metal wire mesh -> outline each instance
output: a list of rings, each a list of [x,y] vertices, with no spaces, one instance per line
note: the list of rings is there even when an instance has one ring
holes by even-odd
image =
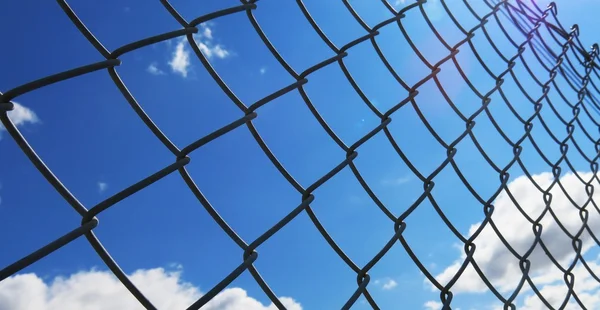
[[[549,191],[556,185],[570,198],[560,181],[561,164],[566,163],[585,187],[588,198],[583,205],[572,203],[579,211],[581,224],[576,235],[561,227],[571,241],[577,257],[568,268],[562,267],[547,249],[546,254],[563,273],[569,292],[560,308],[564,308],[571,297],[585,309],[574,288],[575,278],[572,271],[579,260],[595,279],[600,281],[583,258],[581,235],[587,231],[599,245],[598,239],[588,224],[589,213],[600,210],[593,199],[594,187],[592,183],[597,177],[600,143],[580,121],[580,115],[585,114],[598,127],[600,123],[591,111],[600,108],[598,100],[588,87],[600,93],[593,77],[598,77],[598,46],[594,45],[588,53],[578,38],[579,30],[577,24],[567,31],[557,18],[557,6],[553,3],[543,9],[533,1],[484,0],[489,12],[480,17],[466,0],[462,1],[479,23],[471,29],[465,29],[453,14],[448,4],[441,0],[444,12],[464,35],[464,39],[451,46],[430,20],[423,7],[427,0],[419,0],[398,10],[386,0],[381,1],[394,16],[371,27],[364,22],[348,0],[341,0],[365,34],[340,47],[336,46],[319,26],[301,0],[295,1],[314,30],[336,55],[298,73],[283,58],[261,28],[253,13],[261,7],[259,0],[242,0],[240,5],[201,16],[191,21],[186,21],[167,0],[160,1],[164,7],[183,28],[154,36],[108,51],[95,37],[64,0],[57,1],[72,23],[98,52],[104,60],[42,78],[0,93],[0,120],[10,135],[36,168],[81,217],[81,225],[54,241],[0,271],[0,282],[83,235],[111,271],[146,309],[156,309],[146,296],[131,282],[93,232],[98,224],[97,216],[114,205],[173,172],[177,171],[201,204],[219,226],[245,252],[239,266],[187,309],[198,309],[205,305],[242,273],[248,271],[271,301],[281,310],[285,307],[254,266],[261,245],[302,212],[306,212],[313,224],[345,265],[356,273],[357,288],[341,308],[349,309],[362,294],[372,308],[379,309],[378,303],[369,292],[370,271],[396,243],[404,249],[424,275],[439,290],[444,309],[450,309],[453,297],[452,287],[468,266],[472,266],[489,289],[507,308],[513,309],[519,292],[527,282],[547,308],[554,308],[536,287],[529,274],[531,264],[529,258],[535,247],[547,248],[541,237],[543,228],[540,222],[544,214],[550,213],[560,226],[561,221],[552,211],[552,196]],[[40,88],[99,70],[107,70],[114,84],[147,127],[175,157],[175,162],[88,209],[78,201],[43,162],[7,115],[14,107],[11,100]],[[184,36],[207,71],[244,116],[182,148],[172,143],[144,111],[118,75],[116,68],[122,63],[119,57],[137,49],[171,39]],[[301,197],[301,204],[253,241],[244,241],[207,200],[186,169],[192,152],[242,126],[247,127],[265,155]],[[249,105],[241,101],[222,79],[198,46],[194,36],[200,24],[231,14],[245,14],[265,46],[295,82]],[[334,168],[305,188],[297,182],[269,148],[252,122],[260,113],[260,108],[288,92],[298,92],[322,128],[346,154]],[[395,232],[384,247],[364,266],[356,265],[336,243],[311,209],[311,204],[316,198],[312,193],[347,166],[366,193],[393,224]],[[453,142],[447,143],[433,130],[422,113],[418,113],[420,120],[446,151],[446,158],[431,174],[425,175],[412,164],[387,127],[391,123],[393,114],[407,105],[412,105],[418,111],[415,101],[421,86],[428,81],[435,81],[439,91],[456,114],[464,121],[465,129]],[[313,105],[304,88],[313,73],[325,67],[339,65],[352,87],[381,123],[349,147],[340,139]],[[412,172],[423,184],[423,191],[415,202],[400,214],[394,214],[381,202],[353,162],[361,145],[381,131]],[[465,257],[461,267],[446,285],[441,284],[413,252],[403,235],[407,225],[405,221],[425,200],[430,201],[443,221],[464,245]],[[495,227],[492,218],[495,200],[501,192],[508,192],[509,170],[514,165],[519,165],[544,198],[545,210],[538,219],[529,218],[516,201],[513,201],[531,224],[536,240],[524,254],[518,254]],[[345,65],[344,59],[356,45],[369,42],[389,72],[408,95],[390,109],[381,111],[368,99]],[[432,194],[435,177],[447,166],[451,167],[483,209],[485,216],[481,226],[467,239],[460,233],[437,205]],[[475,238],[487,226],[492,227],[505,246],[519,262],[522,278],[515,292],[508,297],[503,295],[489,280],[474,258],[476,247]],[[406,41],[418,57],[431,71],[426,77],[411,85],[400,77],[379,47],[378,40],[379,30],[385,27],[399,27]],[[497,172],[501,182],[494,194],[488,197],[481,197],[463,175],[453,159],[458,150],[457,143],[470,138],[490,166]],[[437,78],[441,65],[453,62],[470,89],[481,101],[481,105],[472,115],[464,115],[446,95],[446,90]],[[435,63],[430,63],[408,34],[402,22],[406,12],[419,11],[434,35],[447,48],[447,56]],[[484,114],[492,122],[496,130],[513,150],[513,158],[505,167],[498,166],[482,148],[473,132],[476,118]],[[541,187],[530,175],[521,159],[522,143],[527,140],[531,142],[540,156],[552,170],[553,182],[546,188]],[[479,63],[496,82],[492,89],[480,90],[471,83],[456,57],[460,48],[470,48]],[[512,141],[495,120],[489,109],[492,95],[499,93],[503,102],[523,125],[523,135]],[[533,113],[526,118],[521,117],[507,97],[503,88],[504,80],[509,74],[533,106]],[[560,148],[561,156],[557,162],[551,161],[537,145],[531,133],[536,118]],[[503,61],[504,71],[495,74],[470,41],[477,34],[484,35],[488,43]],[[576,150],[589,164],[593,177],[588,181],[579,176],[567,157],[568,142],[573,142]],[[543,93],[540,98],[530,98],[513,69],[518,62],[524,65],[528,73]],[[486,23],[494,18],[515,52],[505,56],[486,29]],[[546,125],[540,111],[546,106],[560,119],[566,130],[566,136],[560,138]],[[577,126],[595,146],[596,154],[588,154],[579,147],[572,134]],[[522,54],[529,48],[544,72],[533,72]],[[565,103],[572,111],[572,119],[564,119],[554,107]],[[521,32],[518,37],[506,30],[500,16],[507,18]],[[560,94],[563,102],[552,102],[547,95],[552,88]],[[555,79],[561,74],[569,86],[566,90],[558,86]],[[576,92],[578,100],[574,103],[567,100],[566,92]],[[556,53],[549,42],[557,43],[562,48]],[[544,26],[551,36],[545,38],[540,31]],[[584,73],[580,74],[577,68],[584,68]]]

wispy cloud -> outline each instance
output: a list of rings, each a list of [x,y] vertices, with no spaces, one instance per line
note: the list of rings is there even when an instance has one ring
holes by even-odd
[[[398,7],[404,4],[405,2],[405,0],[395,0],[394,5],[396,7]]]
[[[433,301],[427,301],[423,306],[425,310],[441,310],[443,305],[441,302]]]
[[[384,290],[390,290],[396,287],[398,284],[395,280],[391,279],[389,279],[383,283],[382,288]]]
[[[198,34],[194,35],[194,39],[199,49],[206,58],[211,59],[216,58],[221,59],[229,57],[232,52],[219,43],[216,43],[213,35],[213,31],[209,24],[203,22],[200,26],[200,30]],[[178,40],[172,53],[170,61],[168,63],[173,73],[179,74],[184,78],[188,76],[189,69],[191,65],[190,58],[190,52],[187,46],[187,39],[183,38]],[[157,74],[163,71],[157,70]],[[152,73],[149,66],[148,71]]]
[[[173,51],[171,59],[168,63],[171,68],[172,72],[180,75],[185,78],[188,74],[188,69],[190,65],[190,61],[189,52],[184,44],[186,44],[184,40],[180,40],[177,44],[174,51]]]
[[[391,290],[398,286],[398,283],[394,280],[390,278],[386,278],[384,279],[378,279],[374,281],[374,284],[379,286],[384,290]]]
[[[157,67],[157,63],[156,62],[152,62],[147,68],[147,72],[148,72],[154,75],[163,75],[165,74],[164,71],[163,71]]]
[[[260,74],[263,75],[265,74],[267,70],[266,67],[261,67],[259,70]]]
[[[212,35],[212,31],[210,27],[205,23],[204,23],[202,24],[201,25],[201,32],[202,36],[210,40],[214,39],[213,38]]]
[[[15,126],[22,126],[29,123],[33,124],[39,122],[39,119],[35,113],[30,109],[18,103],[14,102],[14,107],[12,111],[7,112],[8,117],[12,121]],[[4,126],[0,123],[0,133],[5,130]],[[1,140],[1,134],[0,137]]]
[[[387,178],[382,180],[381,183],[381,185],[386,186],[399,186],[404,184],[410,181],[411,180],[411,176],[409,175],[403,175],[403,176]]]
[[[216,57],[220,59],[223,59],[229,56],[230,52],[220,45],[219,44],[215,45],[212,45],[212,43],[207,41],[201,42],[203,41],[201,41],[197,43],[200,50],[207,58],[212,59],[210,58]]]
[[[107,189],[108,185],[107,183],[103,182],[99,182],[97,183],[98,191],[101,193],[105,191]]]
[[[98,271],[93,269],[88,271],[81,271],[66,277],[56,277],[49,281],[33,273],[21,274],[7,278],[0,283],[0,292],[7,292],[0,295],[0,309],[8,309],[19,310],[34,309],[57,310],[94,309],[98,310],[121,309],[137,310],[143,308],[114,275],[108,271]],[[185,309],[204,295],[199,288],[181,279],[182,269],[166,270],[162,268],[141,269],[128,276],[134,284],[145,294],[158,309]],[[269,310],[277,308],[274,304],[264,305],[259,301],[249,296],[244,289],[234,287],[225,289],[219,293],[202,308],[209,310],[243,309],[252,310]],[[280,297],[282,303],[288,310],[302,310],[302,306],[292,298],[286,297]]]
[[[198,34],[194,35],[194,38],[200,50],[206,57],[210,59],[215,57],[221,59],[226,58],[230,56],[231,52],[222,45],[214,42],[213,31],[211,27],[212,24],[202,23],[200,26],[200,30]]]

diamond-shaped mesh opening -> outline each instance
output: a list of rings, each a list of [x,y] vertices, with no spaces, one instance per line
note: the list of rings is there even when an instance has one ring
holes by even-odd
[[[213,3],[200,8],[161,0],[146,9],[163,12],[161,21],[146,22],[138,12],[116,23],[87,22],[93,14],[114,14],[115,6],[96,3],[87,7],[58,0],[59,9],[87,42],[97,57],[77,58],[72,69],[25,83],[22,76],[8,77],[9,89],[0,94],[1,133],[15,142],[4,154],[16,158],[17,148],[25,153],[14,164],[32,163],[55,191],[39,193],[45,197],[59,194],[74,213],[52,212],[51,224],[42,229],[35,215],[25,223],[27,230],[8,225],[0,228],[1,242],[24,242],[39,234],[44,246],[25,256],[8,254],[10,261],[0,272],[0,281],[8,281],[21,271],[73,252],[86,240],[94,251],[82,256],[104,263],[115,277],[109,279],[132,294],[123,306],[211,308],[245,292],[234,287],[240,285],[257,298],[247,302],[282,309],[299,307],[289,296],[307,300],[304,306],[324,309],[360,307],[382,308],[391,302],[381,291],[397,289],[408,308],[527,307],[570,309],[592,307],[598,286],[600,230],[598,160],[600,148],[600,88],[597,44],[589,50],[580,43],[578,25],[566,30],[557,18],[557,7],[524,0],[440,1],[300,1],[284,6],[275,1],[245,0]],[[41,102],[52,87],[76,99],[90,94],[94,108],[74,107],[65,118],[73,132],[57,134],[54,151],[10,117],[23,109],[18,101]],[[209,269],[202,292],[191,290],[184,303],[166,303],[155,295],[157,288],[141,282],[130,259],[118,265],[137,245],[137,256],[153,256],[145,265],[173,259],[193,266],[189,273],[200,278]],[[136,80],[141,50],[167,49],[181,54],[180,64],[169,64],[185,84],[165,96],[160,83],[150,86]],[[89,113],[111,121],[115,134],[126,140],[138,136],[174,160],[148,163],[124,141],[103,140],[92,146],[78,131],[88,129],[72,115]],[[110,190],[98,183],[104,197],[79,199],[85,188],[63,167],[54,167],[61,156],[71,160],[70,169],[124,176]],[[168,244],[153,216],[182,223],[167,235],[200,234],[198,244]],[[87,161],[84,152],[113,147],[119,156],[110,156],[100,163]],[[123,97],[106,108],[103,95],[112,84]],[[152,64],[145,70],[161,78],[168,70]],[[143,37],[118,36],[128,24]],[[150,248],[136,240],[147,237],[157,240]],[[103,236],[105,230],[119,231],[123,238]],[[150,191],[165,192],[160,200],[146,196]],[[234,47],[240,54],[230,58],[224,46]],[[176,258],[174,253],[183,253],[189,248],[187,258]],[[13,220],[24,221],[26,213],[18,213]],[[465,292],[486,293],[469,299]],[[51,108],[65,109],[58,100]],[[235,309],[250,305],[230,303]],[[177,270],[168,276],[181,279]],[[408,277],[420,279],[412,286]],[[74,36],[72,26],[64,35]]]

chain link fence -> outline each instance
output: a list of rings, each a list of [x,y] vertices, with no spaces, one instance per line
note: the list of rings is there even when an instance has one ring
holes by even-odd
[[[374,25],[368,25],[357,12],[350,0],[339,0],[364,30],[364,35],[341,46],[336,46],[319,26],[303,2],[296,0],[297,5],[316,33],[335,55],[301,72],[295,71],[278,52],[254,16],[263,1],[242,0],[239,5],[207,14],[188,21],[166,0],[160,0],[166,11],[181,25],[180,29],[139,40],[111,51],[106,49],[65,1],[58,0],[58,4],[72,23],[98,52],[103,60],[42,78],[0,93],[0,121],[23,153],[81,218],[81,225],[38,250],[0,270],[0,282],[78,238],[85,237],[101,259],[136,299],[147,309],[156,309],[147,297],[131,282],[94,233],[101,213],[171,173],[178,172],[205,210],[227,235],[237,244],[244,254],[239,266],[187,309],[200,309],[246,270],[278,309],[286,309],[254,265],[262,244],[304,211],[344,265],[356,272],[356,290],[340,308],[349,309],[362,295],[373,309],[381,308],[368,290],[371,279],[369,272],[393,246],[402,247],[422,273],[439,291],[443,309],[451,309],[454,285],[469,265],[473,268],[489,289],[509,310],[516,308],[515,300],[526,282],[548,308],[554,308],[532,280],[530,256],[534,249],[541,246],[552,261],[563,273],[569,292],[560,308],[565,308],[571,297],[584,309],[574,285],[573,269],[579,260],[596,280],[600,280],[587,265],[582,253],[581,235],[586,232],[599,244],[598,239],[588,222],[590,212],[600,212],[593,196],[600,152],[600,141],[593,134],[597,129],[582,124],[580,115],[586,115],[596,126],[600,125],[595,111],[600,108],[596,95],[600,90],[593,79],[598,77],[598,45],[586,49],[580,41],[578,25],[565,29],[557,18],[557,6],[540,7],[534,0],[483,0],[489,11],[484,15],[478,14],[468,0],[457,1],[454,5],[441,0],[443,12],[463,34],[463,39],[451,46],[430,20],[423,7],[427,5],[426,0],[408,3],[398,10],[392,2],[381,0],[383,5],[393,16]],[[14,105],[11,101],[22,95],[46,86],[105,69],[116,86],[143,123],[174,156],[174,163],[128,187],[91,208],[87,208],[79,202],[44,163],[8,116]],[[205,69],[244,116],[182,148],[173,144],[145,112],[121,79],[116,69],[121,63],[120,57],[134,50],[178,37],[185,37]],[[191,153],[233,130],[241,130],[245,126],[269,160],[301,198],[301,203],[272,227],[264,227],[264,233],[254,240],[243,240],[207,200],[186,169]],[[436,206],[432,194],[436,177],[444,167],[451,167],[483,209],[485,218],[479,228],[466,239],[437,207],[437,213],[464,246],[465,257],[460,268],[447,284],[440,283],[413,251],[403,236],[407,225],[405,221],[426,199]],[[291,84],[251,104],[243,103],[222,79],[198,46],[194,36],[201,24],[231,14],[245,14],[254,29],[271,54],[295,81]],[[302,186],[278,160],[252,122],[260,116],[260,108],[289,92],[298,92],[322,128],[346,155],[327,173],[307,186]],[[371,199],[393,224],[395,232],[384,247],[364,266],[357,265],[333,239],[311,208],[315,191],[347,166]],[[455,141],[447,143],[431,127],[423,113],[418,113],[419,118],[446,151],[446,158],[431,174],[424,174],[412,164],[388,128],[395,112],[411,105],[418,111],[415,102],[422,85],[429,81],[435,81],[439,91],[456,114],[464,121],[465,128]],[[304,88],[313,73],[327,66],[339,66],[352,87],[381,123],[349,146],[338,137],[312,103]],[[423,185],[423,191],[415,202],[400,214],[394,214],[379,199],[353,162],[361,145],[378,134],[383,134],[399,156]],[[493,225],[494,201],[503,192],[509,192],[509,168],[520,164],[531,182],[543,196],[545,209],[539,218],[531,218],[514,202],[531,225],[522,229],[533,229],[535,240],[528,250],[522,252],[514,249]],[[384,112],[368,99],[345,65],[344,58],[359,44],[370,44],[389,72],[409,96]],[[522,278],[515,292],[505,297],[489,280],[474,258],[478,244],[474,241],[484,228],[491,226],[506,247],[519,262]],[[429,74],[414,84],[410,84],[401,77],[380,48],[378,40],[379,31],[385,27],[397,27],[418,58],[429,68]],[[490,197],[482,197],[465,178],[453,159],[458,150],[457,143],[470,138],[490,166],[499,174],[500,185]],[[560,182],[561,164],[569,165],[583,186],[588,197],[584,204],[572,203],[579,211],[581,222],[575,235],[561,225],[561,219],[554,215],[551,189],[557,185],[569,196]],[[481,106],[471,115],[464,115],[446,95],[446,90],[436,77],[444,63],[453,63],[461,74],[462,80],[480,100]],[[413,10],[424,19],[436,38],[447,50],[446,56],[434,64],[429,61],[407,33],[402,19]],[[473,132],[478,117],[487,117],[513,151],[513,159],[505,166],[498,166],[482,148]],[[568,268],[561,267],[542,239],[542,216],[550,212],[570,241],[577,257]],[[528,172],[520,157],[523,141],[530,141],[542,158],[552,170],[553,182],[545,188],[537,184]],[[492,89],[477,89],[462,70],[456,57],[461,49],[471,49],[478,62],[496,83]],[[498,124],[489,109],[492,104],[505,104],[523,126],[522,137],[512,140]],[[561,154],[558,161],[552,162],[537,145],[531,133],[537,118],[555,142]],[[484,36],[492,50],[502,59],[504,70],[500,72],[493,71],[471,42],[475,35]],[[576,146],[573,150],[585,158],[593,175],[589,181],[582,178],[571,165],[567,156],[569,141]],[[520,62],[543,93],[540,98],[531,98],[512,69]],[[512,54],[503,53],[485,27],[493,19],[511,45]],[[549,109],[561,120],[567,135],[559,138],[547,127],[541,114],[542,109]],[[502,87],[507,76],[512,77],[529,102],[510,102]],[[466,6],[478,23],[475,27],[465,29],[453,12],[452,5]],[[580,149],[573,133],[578,127],[595,147],[596,152],[589,154]],[[534,72],[523,55],[528,50],[532,52],[542,72]],[[517,113],[514,105],[531,105],[534,111],[526,118]],[[557,112],[557,105],[567,105],[573,116],[568,120]],[[552,88],[564,99],[560,102],[550,100],[548,94]],[[507,21],[518,30],[517,34],[506,31]],[[568,92],[576,93],[578,101],[572,102],[567,99]],[[563,76],[568,85],[557,85],[556,76]],[[504,101],[492,102],[491,96],[498,93]],[[541,35],[544,29],[550,35]]]

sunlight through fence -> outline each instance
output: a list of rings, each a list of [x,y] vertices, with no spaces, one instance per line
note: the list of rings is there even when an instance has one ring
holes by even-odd
[[[572,271],[578,261],[587,267],[582,251],[581,235],[587,232],[598,243],[598,239],[588,223],[589,213],[600,211],[593,197],[600,150],[600,142],[591,132],[599,129],[581,125],[580,116],[585,114],[597,127],[599,103],[593,91],[600,93],[593,79],[598,77],[598,45],[586,49],[578,38],[578,25],[565,29],[557,18],[557,6],[540,7],[535,1],[482,0],[489,9],[485,15],[478,14],[466,0],[455,2],[466,6],[479,24],[466,30],[445,0],[441,1],[443,12],[463,34],[463,39],[451,45],[430,20],[424,9],[426,0],[411,2],[397,10],[395,5],[385,0],[380,1],[393,16],[374,25],[368,25],[357,12],[350,0],[341,0],[365,34],[337,47],[321,28],[301,0],[296,1],[299,9],[323,42],[334,52],[334,56],[317,63],[299,73],[286,61],[263,31],[254,15],[264,1],[242,0],[239,5],[201,16],[190,21],[184,19],[167,0],[160,1],[169,14],[181,25],[180,29],[150,37],[125,45],[111,52],[105,48],[64,0],[58,0],[59,5],[72,23],[98,52],[103,60],[42,78],[0,93],[0,120],[12,138],[31,162],[81,218],[81,225],[52,242],[0,271],[0,282],[78,238],[84,236],[105,264],[146,309],[156,309],[147,297],[131,282],[94,233],[102,212],[164,177],[177,171],[209,215],[244,253],[238,267],[188,308],[200,309],[246,270],[278,309],[286,309],[254,265],[259,258],[260,246],[302,212],[306,213],[316,228],[344,264],[356,273],[356,290],[340,308],[349,310],[362,295],[373,309],[379,309],[378,303],[369,292],[370,271],[393,246],[402,247],[427,279],[438,289],[444,310],[452,308],[453,286],[467,268],[473,268],[490,291],[509,309],[516,308],[515,299],[527,282],[547,308],[554,308],[532,280],[530,256],[535,248],[541,246],[550,259],[562,272],[569,291],[560,308],[566,307],[571,297],[584,309],[574,285],[576,279]],[[87,208],[79,202],[44,163],[6,114],[14,108],[13,99],[46,86],[105,69],[114,83],[143,123],[173,155],[174,163],[121,191],[91,208]],[[229,124],[181,148],[172,143],[145,112],[121,79],[116,69],[121,63],[121,56],[140,48],[183,36],[204,67],[235,106],[243,113],[243,117],[231,120]],[[272,227],[264,227],[264,233],[254,240],[243,240],[205,197],[186,169],[192,152],[240,127],[246,127],[271,163],[298,193],[300,204]],[[232,14],[245,14],[261,40],[281,66],[296,81],[251,104],[243,103],[223,80],[195,40],[199,25]],[[314,117],[324,130],[346,155],[327,173],[307,186],[301,185],[278,160],[253,124],[253,120],[259,118],[261,107],[290,92],[298,92]],[[364,190],[394,227],[395,234],[390,235],[387,243],[366,265],[358,266],[333,239],[312,210],[311,203],[318,199],[313,192],[345,168],[349,168]],[[312,80],[310,75],[328,66],[339,66],[350,85],[381,123],[349,146],[340,139],[312,103],[303,87]],[[424,187],[418,199],[400,214],[394,214],[376,195],[353,162],[362,144],[381,132]],[[412,250],[402,234],[407,226],[405,220],[427,199],[434,206],[441,219],[464,245],[464,260],[449,282],[442,284]],[[510,195],[508,170],[515,165],[520,165],[534,186],[543,196],[545,208],[539,218],[531,218],[513,201],[531,225],[523,230],[533,229],[535,240],[526,251],[515,250],[494,227],[494,202],[502,192]],[[358,44],[370,44],[387,70],[409,95],[388,110],[381,110],[365,94],[344,63],[344,59]],[[411,105],[427,129],[446,151],[446,159],[431,174],[424,174],[413,165],[397,142],[401,137],[392,134],[387,127],[392,121],[393,113]],[[450,166],[482,207],[485,217],[480,226],[466,239],[437,206],[432,193],[438,172]],[[477,251],[477,237],[485,227],[491,227],[519,263],[523,275],[515,292],[509,295],[503,294],[487,279],[486,270],[479,267],[474,255]],[[447,103],[464,123],[465,129],[457,139],[448,143],[433,130],[415,103],[422,85],[433,80]],[[418,58],[429,70],[429,74],[417,82],[410,84],[403,79],[380,48],[378,36],[383,27],[397,27]],[[457,144],[464,139],[470,139],[500,179],[500,185],[492,196],[482,197],[465,178],[453,159],[460,149]],[[557,186],[569,197],[561,182],[561,164],[569,165],[585,189],[588,199],[582,204],[572,203],[578,210],[581,221],[575,234],[570,232],[553,213],[551,189]],[[459,78],[480,100],[480,107],[470,115],[463,114],[447,95],[447,88],[436,78],[444,63],[453,63],[460,74]],[[406,31],[403,21],[405,13],[418,11],[436,38],[447,50],[446,56],[432,64]],[[488,118],[513,151],[513,158],[505,167],[495,163],[481,146],[473,132],[477,118]],[[551,215],[571,242],[577,257],[566,269],[555,259],[542,238],[543,226],[540,221],[547,212]],[[553,181],[544,189],[529,175],[521,159],[522,143],[529,140],[553,173]],[[496,83],[492,89],[477,89],[457,59],[460,49],[471,49],[480,65]],[[489,108],[491,104],[506,105],[523,126],[520,139],[511,139],[497,123]],[[531,133],[537,118],[554,141],[562,154],[557,162],[551,161],[537,145]],[[503,62],[504,71],[494,72],[470,41],[475,35],[484,36],[491,48]],[[578,152],[586,159],[593,174],[590,180],[585,180],[571,167],[567,154],[569,141],[576,146],[570,151]],[[540,98],[531,98],[512,68],[520,62],[542,92]],[[506,77],[511,77],[530,102],[509,102],[502,86]],[[559,118],[567,134],[559,138],[546,126],[540,111],[548,108]],[[493,19],[510,44],[511,54],[504,53],[485,27]],[[578,127],[594,145],[596,152],[588,154],[579,148],[573,134]],[[527,50],[532,51],[541,73],[532,70],[523,54]],[[524,117],[515,111],[514,105],[526,105],[533,107],[532,113]],[[567,105],[572,111],[571,118],[565,118],[555,110],[557,105]],[[562,102],[548,100],[548,94],[552,88],[560,94]],[[561,75],[569,87],[558,87],[555,78]],[[567,92],[576,93],[578,101],[572,102],[567,99]],[[491,97],[497,94],[504,100],[492,102]],[[594,279],[600,279],[588,267]],[[506,30],[516,26],[517,32]]]

